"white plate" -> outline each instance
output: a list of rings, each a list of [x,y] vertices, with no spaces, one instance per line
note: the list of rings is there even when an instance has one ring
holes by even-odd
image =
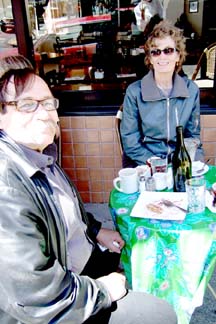
[[[177,205],[183,208],[187,209],[187,205],[188,205],[186,192],[154,192],[146,191],[141,193],[137,201],[132,210],[130,215],[131,217],[148,218],[167,220],[184,220],[186,213],[175,207],[168,207],[163,204],[163,198],[171,201]]]
[[[202,172],[196,172],[199,170],[203,167],[204,163],[200,161],[195,161],[193,162],[192,163],[192,175],[193,177],[198,176],[204,175],[204,174],[208,172],[209,168],[208,164],[207,166],[206,164]]]

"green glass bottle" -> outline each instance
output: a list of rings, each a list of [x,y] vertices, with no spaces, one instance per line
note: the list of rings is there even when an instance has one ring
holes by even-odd
[[[177,141],[175,150],[172,158],[173,178],[174,183],[173,190],[176,192],[184,192],[185,190],[185,183],[186,179],[188,179],[192,177],[192,166],[190,157],[186,149],[184,142],[183,131],[183,127],[181,126],[177,126],[176,129]]]

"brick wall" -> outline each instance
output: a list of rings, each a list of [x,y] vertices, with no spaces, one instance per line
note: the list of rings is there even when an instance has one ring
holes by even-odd
[[[115,116],[88,116],[78,117],[74,116],[72,117],[61,117],[61,132],[62,166],[67,173],[76,185],[81,195],[84,202],[99,203],[104,203],[108,202],[110,190],[113,188],[112,184],[113,178],[117,176],[118,171],[121,167],[121,158],[115,130]],[[201,129],[202,127],[201,137],[206,156],[206,158],[211,158],[211,164],[216,164],[216,115],[201,115]]]

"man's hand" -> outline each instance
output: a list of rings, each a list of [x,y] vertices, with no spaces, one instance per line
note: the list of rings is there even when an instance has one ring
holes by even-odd
[[[127,288],[126,290],[125,283],[126,279],[124,275],[117,273],[114,272],[110,274],[109,275],[98,278],[97,280],[104,284],[104,285],[107,289],[112,301],[113,302],[118,300],[125,296],[127,292]]]
[[[125,243],[118,232],[110,229],[101,228],[96,238],[99,244],[109,249],[110,251],[118,253],[121,253],[121,249],[122,249]]]

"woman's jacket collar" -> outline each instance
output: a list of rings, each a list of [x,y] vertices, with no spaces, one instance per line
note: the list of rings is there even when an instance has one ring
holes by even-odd
[[[161,93],[161,92],[157,86],[154,77],[154,75],[152,70],[150,70],[148,74],[142,78],[141,83],[141,89],[142,99],[145,101],[155,101],[167,98]],[[173,79],[173,89],[172,89],[170,97],[181,97],[185,98],[189,97],[189,90],[188,92],[187,84],[185,78],[180,76],[176,73],[175,72]]]

